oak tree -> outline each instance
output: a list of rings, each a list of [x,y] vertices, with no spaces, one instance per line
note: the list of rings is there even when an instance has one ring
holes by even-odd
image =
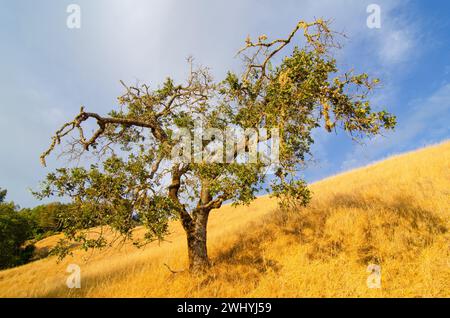
[[[173,156],[179,141],[176,131],[183,130],[194,138],[208,128],[224,130],[230,127],[278,129],[279,146],[276,170],[269,186],[273,195],[279,198],[282,204],[307,204],[310,194],[304,181],[298,178],[298,170],[309,157],[313,130],[322,126],[329,133],[341,128],[355,138],[359,138],[376,135],[395,126],[395,117],[385,111],[371,110],[370,94],[380,81],[367,75],[339,70],[334,56],[339,47],[338,34],[331,30],[327,21],[319,19],[309,23],[300,21],[286,38],[270,40],[263,34],[253,41],[249,36],[239,54],[244,64],[240,73],[229,72],[223,81],[214,81],[208,68],[196,65],[189,59],[189,73],[185,83],[176,83],[170,78],[154,89],[147,85],[125,86],[125,94],[117,99],[120,106],[105,116],[82,108],[72,121],[66,123],[54,134],[50,148],[40,157],[44,166],[46,157],[65,139],[69,141],[66,153],[73,159],[89,151],[100,159],[96,164],[58,169],[46,177],[38,196],[45,197],[56,195],[71,198],[73,211],[64,218],[63,226],[67,240],[79,241],[84,248],[98,248],[111,244],[96,226],[97,235],[89,235],[89,223],[114,230],[121,237],[132,240],[138,246],[154,239],[162,239],[168,230],[168,221],[179,219],[187,235],[189,267],[192,271],[204,270],[210,265],[207,253],[207,223],[211,210],[220,208],[223,203],[248,204],[267,183],[267,172],[274,164],[265,160],[248,163],[237,159],[241,150],[249,151],[250,137],[231,148],[232,160],[227,162],[206,160],[176,161]],[[144,240],[133,236],[136,216],[147,230]],[[217,139],[210,136],[201,142],[205,148]],[[57,250],[65,255],[67,242],[62,240]],[[268,134],[256,142],[269,142],[275,136]],[[95,123],[96,128],[88,135],[86,124]],[[194,158],[203,150],[189,150]],[[202,131],[195,128],[198,121],[202,122]]]

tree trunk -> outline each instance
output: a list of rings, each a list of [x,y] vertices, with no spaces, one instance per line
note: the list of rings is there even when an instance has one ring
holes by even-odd
[[[202,211],[198,213],[192,223],[190,228],[186,231],[187,235],[188,254],[189,264],[189,270],[192,272],[202,272],[206,270],[210,265],[207,253],[207,226],[209,211]]]

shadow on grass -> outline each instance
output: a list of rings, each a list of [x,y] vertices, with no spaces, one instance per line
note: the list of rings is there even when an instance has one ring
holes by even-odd
[[[309,250],[308,257],[312,260],[326,261],[352,249],[357,253],[356,260],[363,264],[370,262],[382,263],[384,259],[396,256],[380,253],[379,246],[384,243],[376,241],[374,231],[386,231],[391,234],[400,231],[404,234],[398,248],[406,250],[416,248],[421,249],[433,243],[433,239],[438,235],[448,232],[445,222],[433,212],[423,208],[411,196],[400,196],[389,202],[377,198],[373,199],[365,199],[357,194],[339,194],[329,199],[325,202],[313,202],[308,208],[295,211],[286,211],[278,210],[261,220],[255,222],[244,231],[240,232],[230,245],[215,253],[212,258],[213,267],[207,272],[199,277],[189,277],[189,273],[182,273],[168,276],[168,284],[179,278],[191,283],[185,287],[193,292],[198,289],[208,288],[220,292],[222,287],[225,291],[227,286],[234,286],[239,283],[245,282],[245,290],[241,291],[243,295],[251,292],[258,285],[264,274],[270,271],[276,273],[281,270],[282,266],[277,259],[267,258],[266,253],[275,237],[282,238],[288,248],[301,244],[307,245]],[[348,241],[337,232],[329,233],[327,222],[336,209],[357,209],[362,217],[366,211],[372,216],[378,212],[382,213],[380,220],[376,222],[358,223],[363,236],[357,242],[358,246],[348,246]],[[82,297],[86,295],[90,285],[103,284],[110,282],[109,278],[119,279],[123,277],[110,272],[104,277],[83,277],[83,289],[67,292],[63,287],[50,292],[45,297]],[[387,236],[385,240],[394,240],[395,236]],[[352,231],[357,229],[346,229],[352,236]]]
[[[379,198],[373,199],[369,201],[358,199],[351,195],[341,195],[334,196],[333,203],[335,207],[350,208],[355,208],[363,210],[384,210],[393,212],[400,218],[404,220],[409,226],[410,230],[416,230],[423,229],[430,234],[442,234],[447,232],[448,230],[444,221],[434,213],[421,207],[415,203],[414,197],[410,196],[398,196],[391,202],[387,202],[383,201]]]
[[[384,201],[380,198],[364,199],[361,195],[353,194],[339,194],[320,204],[313,205],[309,208],[296,214],[291,213],[290,223],[285,227],[284,231],[291,234],[299,233],[300,243],[312,243],[308,257],[313,260],[325,260],[336,257],[346,251],[356,251],[356,256],[361,265],[373,262],[380,264],[387,258],[407,257],[432,244],[437,236],[448,232],[445,222],[436,214],[418,205],[413,197],[404,195],[398,196],[392,201]],[[357,210],[354,218],[360,218],[357,227],[350,229],[346,228],[339,230],[326,223],[336,210]],[[385,242],[393,243],[394,249],[389,252],[384,247]],[[353,236],[360,235],[356,240],[349,240],[347,236]],[[309,237],[304,235],[306,229],[310,231]],[[381,235],[385,241],[378,241]],[[349,242],[353,242],[354,246],[349,246]]]

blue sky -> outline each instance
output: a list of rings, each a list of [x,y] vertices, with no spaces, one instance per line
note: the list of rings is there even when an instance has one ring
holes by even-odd
[[[398,126],[395,132],[366,141],[364,145],[354,144],[346,134],[315,133],[316,143],[313,148],[315,160],[305,172],[306,180],[312,181],[382,159],[388,156],[445,140],[450,137],[450,3],[446,1],[354,0],[316,1],[222,1],[70,0],[12,1],[0,0],[0,132],[1,140],[0,163],[0,186],[9,190],[8,198],[26,208],[38,204],[28,188],[36,189],[45,174],[64,163],[53,156],[46,169],[39,164],[39,155],[49,144],[51,135],[64,121],[72,118],[83,104],[88,110],[104,113],[117,106],[116,99],[123,92],[119,80],[129,83],[149,83],[154,87],[169,75],[181,80],[186,73],[186,56],[193,55],[198,63],[210,66],[215,77],[220,80],[228,69],[237,69],[240,61],[234,57],[248,34],[255,36],[265,33],[270,37],[283,36],[293,28],[299,19],[310,20],[316,17],[333,18],[333,29],[345,32],[348,36],[344,48],[338,55],[340,66],[366,72],[382,79],[383,87],[372,96],[375,107],[386,108],[398,116]],[[68,29],[66,8],[71,2],[81,6],[81,29]],[[381,7],[381,29],[369,29],[366,24],[367,15],[366,8],[372,2]]]

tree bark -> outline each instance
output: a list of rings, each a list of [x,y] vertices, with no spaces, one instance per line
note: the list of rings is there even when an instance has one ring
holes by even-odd
[[[187,237],[188,252],[189,266],[189,270],[194,273],[203,272],[210,266],[209,260],[207,252],[207,225],[209,214],[209,210],[202,210],[197,213],[195,218],[191,224],[191,227],[186,231]]]

